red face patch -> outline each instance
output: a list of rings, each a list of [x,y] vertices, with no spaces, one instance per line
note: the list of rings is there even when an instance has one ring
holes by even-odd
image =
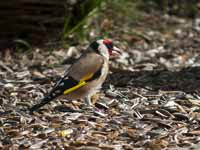
[[[112,55],[113,45],[112,41],[111,41],[107,39],[106,39],[104,40],[103,41],[103,42],[108,49],[109,50],[109,54]]]
[[[106,46],[108,43],[108,45],[113,43],[111,42],[113,41],[111,41],[107,39],[106,39],[104,40],[103,41],[103,42]]]

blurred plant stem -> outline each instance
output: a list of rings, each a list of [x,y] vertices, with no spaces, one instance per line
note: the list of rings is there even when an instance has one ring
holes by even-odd
[[[88,0],[78,3],[70,15],[66,16],[65,21],[65,22],[62,35],[61,34],[61,39],[64,40],[71,34],[76,32],[77,35],[80,35],[81,38],[82,32],[81,34],[83,26],[90,17],[96,13],[101,4],[102,0]]]

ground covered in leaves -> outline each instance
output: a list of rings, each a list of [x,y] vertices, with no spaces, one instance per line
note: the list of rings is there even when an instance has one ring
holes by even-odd
[[[33,114],[29,114],[28,108],[39,101],[47,92],[53,84],[63,73],[65,68],[71,64],[73,58],[77,58],[80,54],[81,50],[87,47],[88,42],[75,47],[71,46],[67,49],[55,49],[51,51],[46,51],[42,49],[34,49],[33,51],[19,54],[7,48],[1,52],[0,71],[0,149],[58,149],[81,150],[116,150],[151,149],[155,150],[166,149],[200,149],[200,95],[199,91],[200,85],[200,61],[199,57],[200,45],[200,29],[198,25],[199,18],[193,20],[166,15],[154,14],[144,14],[143,18],[130,25],[125,24],[118,26],[111,20],[104,18],[101,23],[101,28],[107,30],[112,30],[111,37],[115,42],[117,46],[124,50],[122,56],[116,59],[112,59],[110,65],[110,73],[98,97],[94,97],[93,102],[96,107],[93,111],[83,110],[83,101],[78,100],[70,101],[63,99],[52,102]],[[95,33],[91,30],[91,37]]]

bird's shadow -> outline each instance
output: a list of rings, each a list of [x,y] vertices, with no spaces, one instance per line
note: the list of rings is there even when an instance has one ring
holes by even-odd
[[[164,69],[160,70],[144,71],[131,71],[115,69],[113,72],[108,78],[109,83],[113,84],[117,87],[122,87],[131,86],[135,88],[145,88],[147,87],[152,89],[153,90],[158,90],[175,91],[192,92],[196,91],[200,89],[200,67],[189,67],[178,71],[171,71]]]

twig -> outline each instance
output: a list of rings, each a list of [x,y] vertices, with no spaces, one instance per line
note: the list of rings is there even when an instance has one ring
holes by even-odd
[[[0,66],[6,70],[11,73],[13,73],[13,70],[8,67],[1,61],[0,62]]]
[[[35,83],[31,80],[4,80],[4,83]]]
[[[148,99],[147,98],[137,93],[133,92],[133,94],[143,99],[144,100]]]

